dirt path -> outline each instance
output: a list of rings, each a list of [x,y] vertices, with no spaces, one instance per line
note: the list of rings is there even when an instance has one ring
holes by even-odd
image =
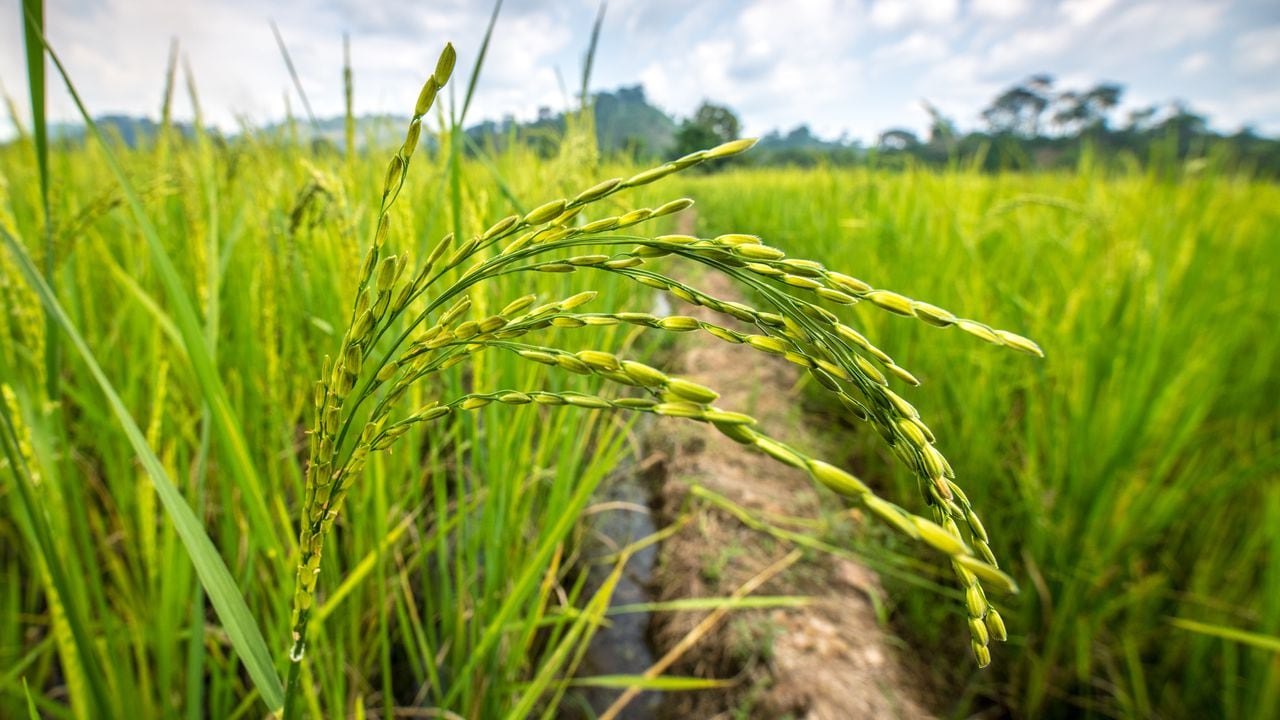
[[[882,593],[876,575],[852,561],[812,552],[757,590],[756,595],[808,595],[814,599],[807,607],[733,612],[667,671],[676,675],[734,679],[734,684],[724,690],[669,694],[662,709],[662,718],[809,718],[815,720],[928,717],[923,686],[878,623],[871,598]],[[680,516],[694,485],[710,490],[758,517],[818,518],[819,496],[806,475],[686,421],[661,420],[649,434],[659,468],[656,507],[660,527]],[[732,514],[704,502],[695,519],[661,545],[655,577],[657,600],[726,596],[794,549],[791,545],[747,526]],[[823,449],[802,424],[796,367],[782,360],[724,343],[704,334],[683,335],[664,369],[721,391],[718,407],[751,413],[769,433],[812,450]],[[658,613],[650,625],[658,656],[677,645],[707,613]],[[721,277],[705,277],[695,284],[719,298],[741,300],[732,285]],[[733,321],[704,309],[681,305],[675,310],[727,324]],[[686,219],[682,232],[692,231],[692,218]]]

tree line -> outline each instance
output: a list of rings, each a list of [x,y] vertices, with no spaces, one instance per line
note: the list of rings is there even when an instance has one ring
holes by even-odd
[[[990,171],[1074,167],[1085,159],[1101,163],[1178,169],[1197,158],[1272,178],[1280,178],[1280,140],[1259,134],[1249,127],[1227,135],[1211,130],[1209,118],[1181,101],[1130,110],[1123,119],[1114,117],[1123,100],[1124,86],[1105,82],[1086,89],[1058,87],[1050,74],[1036,74],[998,94],[981,112],[982,128],[965,131],[928,101],[923,104],[931,119],[924,138],[909,128],[888,128],[868,147],[856,141],[822,141],[804,125],[786,134],[774,132],[762,138],[759,149],[748,156],[760,164],[873,164],[892,167],[910,164],[937,166],[958,164]],[[738,121],[730,109],[708,101],[679,126],[670,155],[675,157],[716,140],[736,137]]]

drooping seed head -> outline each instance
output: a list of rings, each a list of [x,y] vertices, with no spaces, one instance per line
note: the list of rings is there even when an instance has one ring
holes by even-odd
[[[577,229],[581,233],[588,234],[592,233],[603,232],[614,229],[618,226],[620,221],[618,217],[608,217],[585,224]]]
[[[472,410],[482,408],[493,402],[490,398],[478,397],[470,397],[463,401],[460,406],[462,410]]]
[[[858,298],[838,290],[834,290],[826,287],[820,287],[815,289],[815,294],[828,301],[843,305],[851,305],[859,302]]]
[[[957,562],[972,572],[985,583],[1009,593],[1018,593],[1017,583],[1007,574],[997,568],[989,562],[967,555],[960,555],[952,558]],[[983,608],[990,608],[983,595]],[[981,549],[986,544],[978,544]]]
[[[904,316],[911,317],[915,315],[915,309],[911,300],[897,293],[886,290],[875,290],[866,294],[865,298],[874,304],[892,313]]]
[[[703,161],[707,154],[707,150],[699,150],[688,154],[674,161],[673,164],[682,169],[695,165]]]
[[[741,153],[749,149],[756,144],[757,139],[753,138],[746,138],[728,142],[715,147],[707,151],[704,157],[705,160],[724,158]]]
[[[886,363],[885,368],[897,378],[913,386],[918,386],[922,383],[913,374],[904,368],[892,363]]]
[[[502,328],[508,324],[508,320],[500,315],[493,315],[484,319],[479,322],[479,330],[480,334],[490,334]]]
[[[585,291],[576,294],[562,301],[560,305],[563,309],[568,310],[581,306],[589,302],[598,296],[598,292],[594,291]]]
[[[559,199],[544,204],[529,212],[524,219],[525,223],[531,225],[538,225],[546,222],[561,214],[566,209],[567,201],[563,199]]]
[[[411,158],[416,148],[420,138],[421,130],[421,121],[416,119],[411,121],[400,154],[407,159]]]
[[[981,323],[969,320],[961,320],[956,321],[956,326],[968,333],[992,344],[1003,344],[1000,336],[995,333],[993,329]]]
[[[678,378],[673,378],[668,381],[666,389],[673,394],[683,399],[697,403],[706,404],[714,401],[719,398],[719,393],[709,388],[690,381]]]
[[[978,644],[976,641],[971,643],[972,650],[974,654],[976,663],[980,668],[984,668],[990,665],[991,661],[990,651],[988,647]]]
[[[796,468],[806,469],[806,459],[778,442],[764,436],[758,436],[755,440],[755,446],[778,461]]]
[[[916,312],[916,316],[925,322],[938,327],[946,327],[955,323],[958,318],[950,312],[942,308],[920,301],[915,301],[913,304]]]
[[[619,227],[625,227],[637,224],[651,218],[654,214],[653,210],[646,208],[640,208],[626,213],[619,218]]]
[[[481,242],[491,240],[513,227],[520,222],[520,217],[516,215],[512,215],[502,219],[490,227],[481,237]]]
[[[600,351],[588,350],[584,350],[576,353],[576,357],[591,367],[606,371],[613,371],[620,369],[620,363],[617,357],[610,353]]]
[[[718,422],[709,417],[708,420],[723,434],[736,442],[746,445],[754,445],[759,436],[745,424]]]
[[[427,113],[433,104],[441,85],[434,75],[427,79],[422,88],[418,97],[415,107],[415,117],[421,117]]]
[[[537,362],[548,365],[556,364],[556,356],[551,354],[540,351],[528,350],[522,350],[517,353],[522,357]]]
[[[576,267],[568,263],[560,262],[552,262],[538,265],[534,269],[539,272],[550,273],[571,273],[576,271]]]
[[[440,317],[438,324],[442,326],[446,326],[450,324],[468,310],[471,305],[470,297],[464,296],[457,301],[453,306]]]
[[[579,394],[575,393],[568,393],[563,397],[568,404],[580,407],[595,409],[604,409],[612,407],[609,401],[599,397]]]
[[[701,406],[695,403],[683,401],[671,401],[659,403],[652,408],[653,412],[666,417],[674,417],[692,419],[701,419],[705,411]]]
[[[603,266],[611,269],[625,269],[639,266],[644,264],[644,259],[634,256],[624,257],[610,260],[604,263]]]
[[[599,183],[582,192],[574,198],[573,203],[577,205],[589,203],[599,199],[611,192],[623,182],[623,178],[613,178]]]
[[[790,345],[782,340],[773,336],[755,335],[747,335],[746,342],[757,349],[767,353],[781,355],[788,351]]]
[[[394,285],[397,278],[397,270],[400,266],[395,255],[391,255],[384,258],[380,263],[375,284],[375,288],[377,292],[382,293],[388,292]]]
[[[756,260],[778,260],[785,257],[785,253],[781,250],[770,246],[745,243],[734,246],[733,250],[735,254],[745,258]]]
[[[703,418],[707,421],[719,425],[755,425],[758,421],[751,416],[741,413],[721,410],[716,408],[711,408],[704,413]]]
[[[965,596],[966,608],[970,617],[975,618],[983,618],[988,610],[989,605],[983,592],[980,585],[975,583],[966,587]]]
[[[872,494],[863,494],[862,499],[863,505],[881,519],[913,539],[920,539],[920,534],[912,519],[914,517],[896,506]]]
[[[827,276],[828,280],[843,289],[857,296],[862,296],[872,291],[872,286],[858,279],[838,272],[828,271]]]
[[[623,361],[621,365],[623,372],[643,386],[648,387],[664,387],[669,380],[667,375],[659,370],[645,364],[633,361]]]
[[[451,43],[446,43],[438,59],[437,64],[432,76],[437,82],[441,86],[445,85],[451,76],[456,63],[456,52]]]
[[[1044,353],[1037,343],[1029,339],[1011,332],[1000,330],[995,330],[996,335],[1001,339],[1006,346],[1025,353],[1040,357],[1044,357]]]
[[[814,290],[823,286],[812,278],[789,274],[783,274],[780,279],[786,284],[803,289]]]
[[[951,556],[968,555],[969,549],[959,537],[947,531],[944,527],[924,518],[917,516],[912,516],[912,520],[921,538],[928,544],[943,553]]]
[[[686,332],[699,329],[701,325],[699,321],[695,318],[687,316],[670,316],[665,317],[658,321],[658,326],[663,329],[676,332]]]
[[[404,158],[398,154],[393,157],[388,166],[385,177],[383,194],[384,198],[398,188],[402,179],[405,166]]]
[[[1006,627],[1000,614],[992,607],[984,620],[991,636],[997,640],[1002,642],[1007,641],[1008,637]]]
[[[652,217],[659,217],[676,213],[684,210],[694,205],[694,200],[687,198],[682,198],[665,203],[652,212]]]
[[[807,464],[809,472],[822,484],[842,495],[850,497],[858,497],[869,493],[870,489],[859,479],[847,472],[837,467],[821,461],[810,459]]]
[[[679,170],[680,168],[671,162],[642,172],[626,180],[623,184],[628,187],[635,187],[647,184],[658,180]]]
[[[512,317],[529,307],[536,301],[537,296],[533,294],[529,294],[516,299],[511,302],[500,311],[499,314],[506,317]]]

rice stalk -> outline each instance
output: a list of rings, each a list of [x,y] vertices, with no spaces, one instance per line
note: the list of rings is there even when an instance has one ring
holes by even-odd
[[[888,388],[889,379],[867,359],[869,355],[898,380],[917,385],[913,376],[818,303],[848,305],[866,301],[893,314],[917,317],[934,326],[956,326],[987,341],[1039,356],[1041,350],[1030,340],[971,321],[772,248],[749,234],[706,239],[680,235],[650,236],[620,232],[689,207],[688,198],[586,221],[586,216],[600,201],[706,162],[748,151],[754,140],[737,140],[622,178],[604,181],[570,197],[552,199],[525,213],[504,217],[465,241],[454,233],[441,239],[416,271],[410,272],[407,254],[385,254],[394,210],[421,133],[421,120],[449,79],[456,57],[449,44],[423,87],[402,146],[387,165],[373,240],[363,261],[349,323],[335,357],[326,359],[314,392],[314,410],[299,539],[300,552],[293,597],[291,658],[285,717],[292,715],[325,542],[346,498],[374,454],[386,451],[420,425],[493,405],[536,405],[662,415],[706,423],[738,442],[809,473],[815,482],[863,505],[872,515],[911,538],[947,556],[965,591],[973,651],[980,667],[990,663],[989,641],[1004,639],[1003,621],[986,600],[984,585],[1015,593],[1016,583],[998,567],[986,532],[918,411]],[[932,520],[875,495],[859,478],[755,429],[753,417],[714,406],[716,391],[600,350],[569,351],[514,340],[544,330],[590,328],[622,323],[669,332],[704,331],[749,350],[782,356],[804,367],[859,418],[874,427],[903,462],[917,473]],[[596,297],[592,290],[536,307],[533,295],[511,300],[499,313],[471,316],[473,294],[487,281],[523,273],[575,273],[604,272],[671,294],[687,304],[707,307],[754,326],[755,333],[742,333],[689,317],[623,312],[571,313]],[[404,412],[401,400],[426,376],[456,368],[490,349],[509,351],[521,359],[632,389],[636,394],[620,397],[527,387],[467,392]],[[756,291],[764,302],[760,308],[719,300],[664,273],[656,263],[668,255],[695,261]]]

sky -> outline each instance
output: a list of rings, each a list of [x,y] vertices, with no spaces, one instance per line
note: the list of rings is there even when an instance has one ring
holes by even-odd
[[[1127,90],[1118,118],[1129,109],[1183,98],[1225,132],[1247,125],[1280,136],[1280,0],[610,0],[590,86],[599,91],[642,82],[651,102],[677,116],[690,115],[705,98],[729,106],[740,115],[746,135],[807,124],[820,137],[872,140],[890,126],[924,130],[929,122],[921,101],[930,101],[965,129],[980,126],[979,113],[999,92],[1035,73],[1050,73],[1061,87],[1085,89],[1101,81],[1120,82]],[[446,39],[456,44],[459,59],[455,82],[470,75],[492,7],[491,2],[458,0],[47,0],[47,34],[93,114],[159,115],[170,38],[178,38],[208,121],[232,131],[241,119],[260,124],[284,117],[286,94],[300,108],[268,22],[275,20],[289,48],[311,104],[320,117],[342,114],[342,33],[350,33],[357,113],[408,114]],[[539,107],[564,108],[568,102],[563,87],[577,88],[598,0],[506,0],[467,120],[536,117]],[[23,111],[27,103],[20,0],[0,0],[0,83]],[[70,121],[75,110],[65,92],[50,92],[50,118]],[[175,106],[176,119],[192,116],[185,90]],[[7,116],[0,121],[0,137],[14,132]]]

